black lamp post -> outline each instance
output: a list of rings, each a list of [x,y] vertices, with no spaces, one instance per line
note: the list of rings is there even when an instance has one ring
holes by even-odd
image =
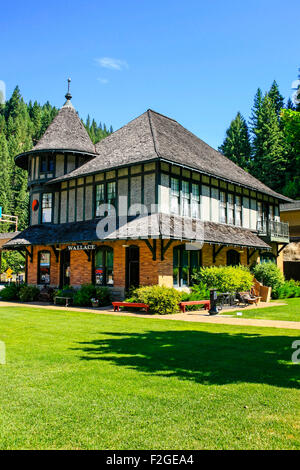
[[[210,315],[214,315],[218,314],[217,299],[217,289],[210,289],[210,308],[209,313]]]

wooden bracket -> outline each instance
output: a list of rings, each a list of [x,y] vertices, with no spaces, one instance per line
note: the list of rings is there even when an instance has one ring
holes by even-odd
[[[25,250],[30,259],[31,264],[33,261],[33,245],[30,246],[30,252],[25,246]]]
[[[151,245],[150,241],[147,239],[144,240],[144,241],[151,252],[152,254],[152,258],[155,262],[156,258],[156,239],[153,239],[153,245]]]
[[[165,260],[164,259],[165,254],[173,242],[175,240],[171,240],[171,239],[167,242],[165,246],[164,245],[164,241],[165,240],[161,239],[161,261]]]
[[[23,250],[18,250],[18,252],[26,261],[26,256],[25,252],[21,251]]]
[[[280,249],[278,249],[278,243],[277,246],[277,257],[278,257],[280,253],[288,244],[286,243],[282,245]]]
[[[51,247],[55,256],[56,260],[56,263],[58,263],[59,259],[59,252],[56,248],[55,245],[51,245]]]
[[[253,250],[250,254],[250,250],[248,247],[247,249],[247,263],[249,266],[250,262],[250,261],[252,257],[255,253],[258,250],[254,249]]]
[[[224,247],[224,245],[221,245],[216,251],[216,245],[213,245],[213,263],[217,262],[216,261],[217,255],[221,252]]]
[[[84,250],[85,254],[87,255],[88,261],[89,263],[91,260],[91,252],[92,254],[91,250]]]

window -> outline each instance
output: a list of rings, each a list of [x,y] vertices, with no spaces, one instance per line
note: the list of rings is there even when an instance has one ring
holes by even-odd
[[[41,251],[40,253],[39,251],[38,261],[39,265],[38,266],[38,283],[41,284],[50,284],[50,259],[51,261],[50,252],[48,251]]]
[[[100,247],[96,253],[95,258],[95,281],[96,285],[109,286],[113,286],[114,282],[113,281],[113,249],[110,247]]]
[[[189,182],[187,181],[182,181],[182,215],[185,216],[189,216],[190,194],[189,187]]]
[[[220,222],[222,223],[226,223],[227,221],[227,217],[226,200],[226,194],[224,191],[220,191]]]
[[[260,258],[260,263],[265,263],[269,262],[276,263],[276,257],[273,253],[267,252],[263,253],[261,253]]]
[[[200,198],[199,185],[193,183],[192,186],[192,197],[191,210],[191,214],[192,218],[200,218]]]
[[[107,184],[107,201],[109,205],[115,206],[116,200],[116,182],[110,182],[108,183]]]
[[[95,204],[96,210],[96,217],[101,215],[100,206],[105,203],[105,187],[104,183],[102,183],[96,185],[96,206]]]
[[[179,186],[179,179],[175,178],[171,178],[171,213],[174,214],[179,214],[179,199],[180,195]]]
[[[257,205],[258,217],[258,221],[262,222],[263,220],[263,211],[262,202],[258,202]]]
[[[109,182],[107,183],[101,183],[96,185],[96,195],[95,206],[96,210],[95,211],[96,217],[98,217],[102,215],[100,210],[101,206],[101,205],[106,203],[115,207],[116,203],[116,182]]]
[[[271,205],[269,207],[269,220],[272,221],[274,220],[274,207],[275,206]]]
[[[42,223],[48,223],[52,222],[52,193],[44,193],[42,196]]]
[[[242,225],[242,211],[241,196],[236,195],[235,202],[235,225],[240,226]]]
[[[173,280],[174,286],[180,287],[184,286],[188,286],[192,284],[192,275],[193,271],[198,269],[201,265],[201,250],[185,250],[185,246],[181,245],[173,249]]]
[[[228,195],[228,202],[227,219],[227,223],[230,224],[234,224],[234,195],[230,193]]]
[[[40,171],[41,173],[52,172],[54,171],[54,156],[52,155],[48,156],[45,155],[41,156],[41,162]]]
[[[228,250],[227,253],[227,265],[230,266],[235,266],[240,264],[240,254],[235,250]]]

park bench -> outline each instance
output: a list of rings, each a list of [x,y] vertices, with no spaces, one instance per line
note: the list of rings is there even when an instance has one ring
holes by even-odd
[[[210,308],[210,301],[208,300],[201,300],[197,301],[183,301],[179,303],[179,306],[182,313],[185,313],[186,306],[193,305],[204,305],[204,309],[207,310]]]
[[[57,305],[56,301],[58,300],[56,299],[61,299],[65,300],[65,307],[68,307],[70,303],[71,303],[73,299],[71,297],[59,296],[55,296],[54,299],[54,305]]]
[[[141,308],[145,308],[147,313],[149,312],[149,305],[148,305],[144,303],[140,303],[124,302],[112,302],[113,308],[114,306],[114,311],[119,311],[119,308],[122,307],[132,307]]]

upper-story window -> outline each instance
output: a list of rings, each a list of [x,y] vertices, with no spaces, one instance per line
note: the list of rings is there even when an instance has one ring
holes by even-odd
[[[199,185],[193,183],[192,186],[192,191],[191,210],[191,214],[192,218],[199,218],[200,216],[200,198]]]
[[[171,213],[174,214],[179,214],[179,208],[180,192],[180,188],[179,179],[177,178],[173,178],[172,176],[171,181]]]
[[[189,213],[190,199],[189,182],[187,181],[182,181],[182,215],[184,216],[188,216],[190,215]]]
[[[42,196],[42,223],[48,223],[52,222],[52,213],[53,201],[53,197],[52,193],[44,193]]]
[[[235,225],[240,226],[242,225],[242,207],[241,196],[236,195],[235,200]]]
[[[96,185],[95,209],[95,213],[96,217],[103,215],[103,211],[101,211],[101,205],[106,203],[114,207],[115,207],[116,203],[116,182],[108,182],[106,183],[101,183]]]
[[[40,172],[42,173],[53,172],[54,170],[54,156],[52,155],[48,156],[44,155],[41,156],[41,161]]]
[[[227,221],[227,215],[226,198],[226,194],[224,191],[220,191],[220,222],[222,223],[226,223]]]
[[[228,195],[228,202],[227,219],[227,223],[230,224],[234,224],[234,195],[230,193]]]

